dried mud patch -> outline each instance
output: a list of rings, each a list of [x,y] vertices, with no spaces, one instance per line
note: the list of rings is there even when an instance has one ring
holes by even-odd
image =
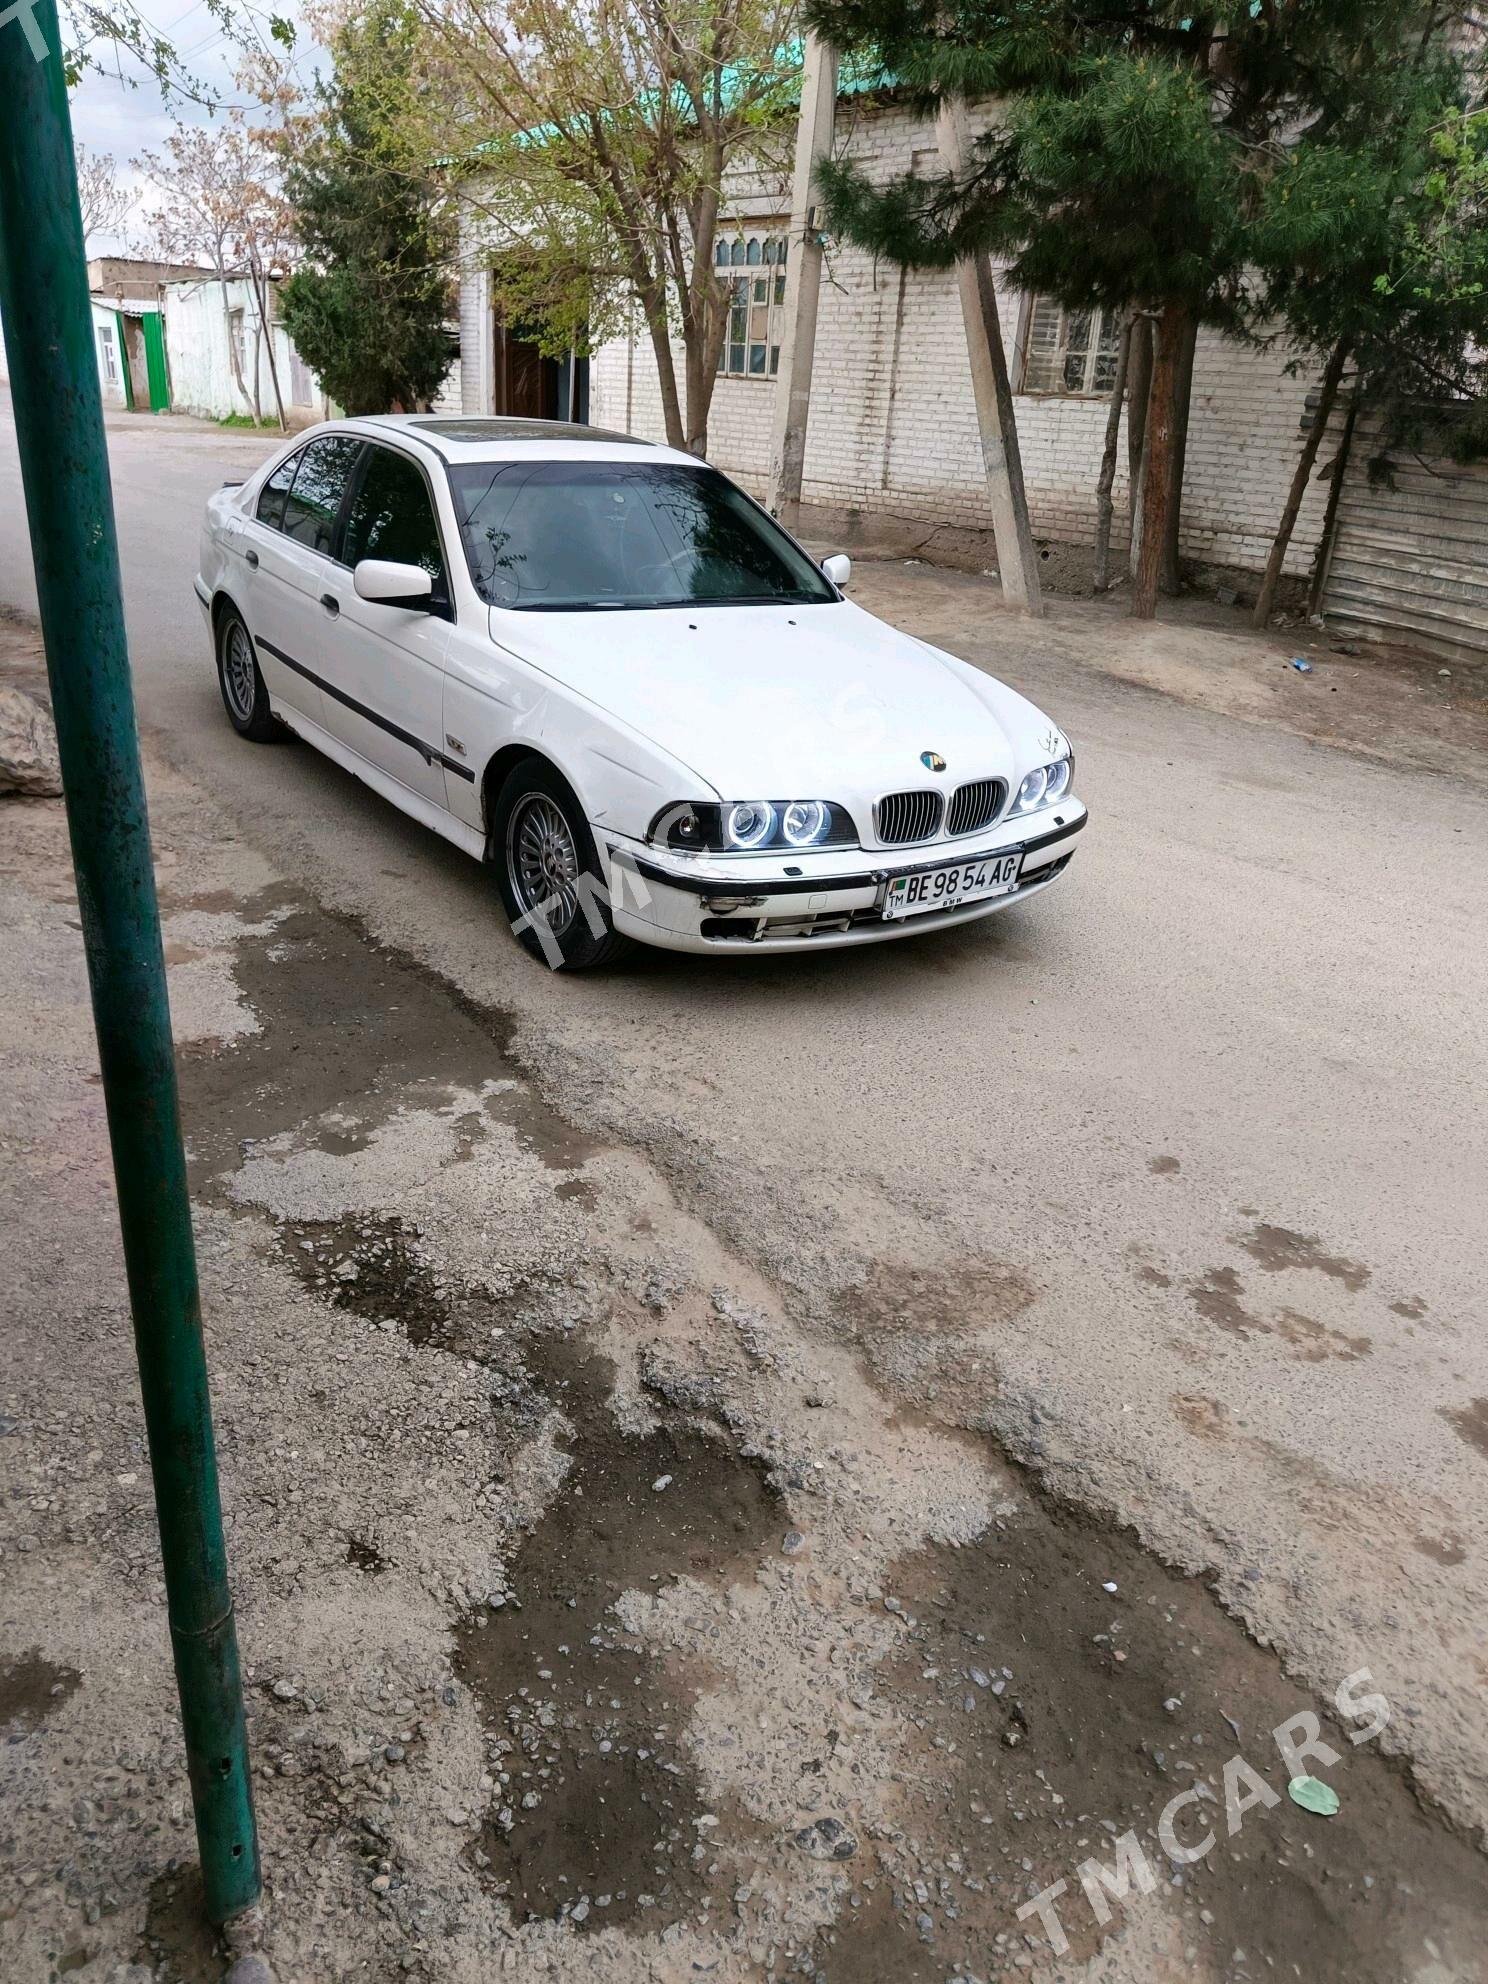
[[[631,1923],[652,1931],[705,1907],[732,1844],[743,1844],[753,1829],[737,1814],[706,1809],[686,1740],[690,1671],[627,1628],[614,1610],[620,1597],[686,1579],[720,1584],[755,1562],[782,1525],[780,1506],[762,1460],[744,1458],[717,1430],[679,1413],[667,1414],[647,1431],[622,1430],[611,1409],[613,1367],[557,1334],[527,1339],[522,1348],[531,1378],[568,1424],[560,1444],[571,1460],[563,1482],[509,1561],[505,1604],[479,1612],[459,1633],[457,1667],[483,1704],[499,1791],[473,1850],[484,1876],[508,1896],[517,1919],[557,1918],[583,1929]]]

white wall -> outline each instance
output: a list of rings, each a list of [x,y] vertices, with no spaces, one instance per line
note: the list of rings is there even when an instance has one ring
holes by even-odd
[[[804,499],[860,537],[923,546],[927,555],[970,545],[975,561],[991,564],[990,524],[959,299],[953,272],[908,272],[840,242],[830,245],[821,295],[812,406],[805,458]],[[1260,353],[1205,332],[1196,356],[1183,511],[1183,553],[1193,560],[1258,570],[1264,562],[1301,444],[1300,424],[1310,377],[1286,375],[1287,350]],[[1049,543],[1088,547],[1094,534],[1094,494],[1108,401],[1017,392],[1018,426],[1035,534]],[[637,317],[633,335],[604,345],[592,361],[590,415],[594,425],[664,438],[659,392],[649,338]],[[767,472],[774,389],[770,379],[719,379],[709,425],[709,458],[759,492]],[[904,106],[839,104],[839,146],[881,179],[915,165],[935,168],[934,126]],[[489,411],[490,312],[480,238],[467,232],[461,312],[466,411]],[[783,217],[789,196],[750,175],[731,188],[729,219]],[[1321,526],[1326,492],[1314,481],[1307,494],[1286,563],[1293,574],[1308,570]],[[1000,286],[1002,325],[1017,388],[1020,297]],[[1123,434],[1115,491],[1116,535],[1126,536],[1128,500]],[[990,115],[984,106],[972,123],[984,127]]]
[[[126,404],[123,380],[125,360],[114,309],[90,298],[93,333],[94,354],[104,405],[123,409]],[[111,334],[115,355],[115,378],[112,383],[107,379],[99,331],[105,325]],[[3,328],[0,328],[0,383],[9,383],[8,362],[3,341]]]
[[[164,326],[173,410],[219,419],[253,412],[255,341],[259,406],[264,419],[276,418],[276,406],[266,338],[255,336],[259,321],[253,286],[247,279],[231,279],[224,285],[212,280],[167,283],[163,289]],[[326,417],[327,404],[316,376],[298,363],[292,342],[281,324],[270,323],[280,388],[291,425],[303,425]],[[242,310],[245,395],[237,386],[229,350],[229,325],[224,309],[224,289],[227,311]]]

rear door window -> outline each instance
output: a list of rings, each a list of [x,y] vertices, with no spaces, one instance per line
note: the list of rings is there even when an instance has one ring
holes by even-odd
[[[304,450],[285,502],[282,527],[285,535],[326,556],[332,556],[338,520],[350,473],[363,444],[351,435],[327,436],[310,443]]]
[[[282,529],[285,500],[300,460],[300,454],[297,450],[275,469],[260,491],[255,512],[258,521],[275,530]]]

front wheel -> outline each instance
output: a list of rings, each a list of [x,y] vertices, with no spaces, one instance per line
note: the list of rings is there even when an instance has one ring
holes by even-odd
[[[584,970],[624,956],[630,945],[614,930],[598,852],[576,796],[551,766],[536,756],[519,761],[500,788],[491,822],[491,848],[503,901],[519,943],[554,969]]]
[[[228,607],[220,616],[216,641],[219,684],[226,713],[236,732],[251,741],[267,742],[276,738],[278,727],[270,709],[269,695],[256,659],[253,643],[245,624],[235,609]]]

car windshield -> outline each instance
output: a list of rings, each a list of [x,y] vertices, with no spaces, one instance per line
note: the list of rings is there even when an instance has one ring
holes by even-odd
[[[721,474],[700,464],[546,460],[450,464],[449,475],[473,582],[489,605],[522,610],[589,610],[758,603],[827,603],[838,597],[816,566],[759,508]]]

